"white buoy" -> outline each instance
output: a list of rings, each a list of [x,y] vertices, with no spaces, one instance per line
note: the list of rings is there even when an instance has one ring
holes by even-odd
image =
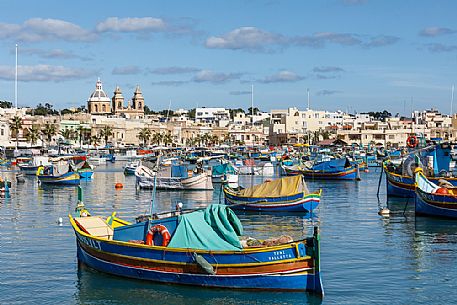
[[[60,225],[62,225],[63,221],[63,218],[61,217],[59,217],[57,223]]]
[[[378,214],[384,217],[388,217],[390,213],[390,210],[386,207],[381,209],[378,212]]]

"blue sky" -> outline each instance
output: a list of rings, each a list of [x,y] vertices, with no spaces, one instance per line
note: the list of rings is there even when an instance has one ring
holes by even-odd
[[[254,105],[265,111],[291,106],[306,109],[307,87],[310,91],[311,108],[356,112],[384,110],[404,114],[413,109],[437,108],[446,114],[450,112],[451,86],[456,82],[457,62],[457,1],[370,0],[268,1],[84,1],[0,1],[0,99],[14,100],[14,44],[19,43],[19,106],[33,106],[40,102],[50,102],[57,109],[83,105],[94,88],[97,77],[101,78],[106,92],[111,97],[116,85],[120,86],[126,98],[131,98],[135,85],[141,85],[147,106],[155,110],[167,109],[170,99],[174,109],[181,107],[187,108],[220,106],[234,108],[250,106],[250,86],[254,84]]]

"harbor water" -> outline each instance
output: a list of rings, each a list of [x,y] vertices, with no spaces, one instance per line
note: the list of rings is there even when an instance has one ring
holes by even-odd
[[[245,227],[245,234],[261,239],[286,234],[296,238],[312,234],[312,226],[319,223],[321,232],[321,266],[323,283],[326,295],[323,299],[301,292],[269,292],[228,290],[159,284],[117,277],[95,271],[77,263],[75,237],[67,217],[74,209],[77,198],[76,187],[40,187],[35,177],[26,177],[26,183],[16,184],[14,180],[16,172],[4,170],[1,175],[13,181],[10,198],[0,199],[0,304],[232,304],[430,304],[454,304],[457,273],[457,222],[453,221],[419,217],[415,218],[413,201],[399,200],[388,202],[392,213],[387,219],[377,215],[379,205],[384,206],[386,202],[384,181],[381,187],[380,203],[376,196],[380,171],[373,169],[368,173],[362,173],[362,181],[308,181],[309,190],[323,189],[321,204],[312,217],[294,215],[243,214],[239,216]],[[133,220],[136,216],[148,212],[152,191],[135,190],[135,176],[124,176],[121,163],[98,166],[92,180],[82,181],[85,204],[92,214],[108,216],[116,210],[118,217]],[[196,208],[223,201],[218,185],[214,191],[179,192],[158,190],[154,207],[155,212],[174,209],[176,203],[182,202],[184,208]],[[266,178],[255,176],[242,176],[239,182],[245,186],[262,182]],[[114,185],[119,182],[125,186],[117,191]]]

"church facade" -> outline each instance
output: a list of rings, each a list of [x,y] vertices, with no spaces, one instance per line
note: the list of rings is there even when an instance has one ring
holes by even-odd
[[[119,86],[117,86],[114,92],[114,96],[110,99],[103,90],[101,81],[98,78],[96,85],[96,89],[90,96],[87,102],[88,106],[88,111],[90,114],[105,115],[111,114],[128,118],[135,118],[140,119],[144,118],[144,98],[139,86],[136,87],[132,99],[128,101],[126,108],[125,105],[125,100],[122,94],[122,92]]]

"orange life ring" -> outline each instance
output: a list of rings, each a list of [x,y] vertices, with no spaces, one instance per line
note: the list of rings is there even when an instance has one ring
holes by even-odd
[[[418,142],[417,137],[415,136],[409,136],[407,140],[407,146],[411,148],[415,148],[417,146]]]
[[[163,241],[161,246],[165,247],[169,244],[171,237],[171,236],[168,230],[164,225],[159,224],[149,228],[146,238],[146,245],[152,246],[154,245],[153,241],[155,233],[160,233],[162,236]]]

